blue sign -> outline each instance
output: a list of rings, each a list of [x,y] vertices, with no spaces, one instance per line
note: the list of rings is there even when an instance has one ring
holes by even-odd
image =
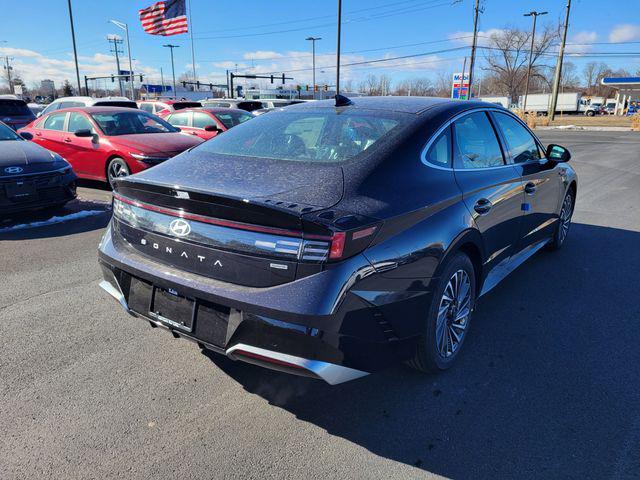
[[[142,86],[148,94],[149,93],[156,93],[160,94],[172,91],[172,87],[170,86],[164,86],[157,84],[143,84]]]

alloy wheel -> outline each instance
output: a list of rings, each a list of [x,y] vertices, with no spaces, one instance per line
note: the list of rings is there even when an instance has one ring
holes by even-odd
[[[117,159],[112,161],[109,165],[108,172],[108,179],[111,186],[113,187],[115,182],[116,178],[124,177],[129,175],[129,171],[127,165],[123,162]]]
[[[559,218],[560,223],[558,233],[558,243],[562,244],[566,238],[571,224],[572,208],[572,194],[567,194],[563,203]]]
[[[467,271],[460,269],[453,274],[446,286],[442,295],[439,306],[436,324],[436,333],[435,337],[436,345],[436,349],[443,358],[448,358],[455,354],[461,344],[467,329],[471,312],[472,302],[471,283]]]

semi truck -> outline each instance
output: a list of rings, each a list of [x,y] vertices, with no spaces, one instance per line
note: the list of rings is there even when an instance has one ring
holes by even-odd
[[[581,93],[562,93],[558,95],[556,107],[556,113],[563,113],[567,114],[576,113],[582,113],[586,111],[591,102],[587,99],[583,99]],[[545,114],[548,112],[552,96],[551,94],[531,94],[527,96],[526,110],[529,112],[535,112]],[[524,96],[519,96],[518,105],[520,109],[524,109]]]

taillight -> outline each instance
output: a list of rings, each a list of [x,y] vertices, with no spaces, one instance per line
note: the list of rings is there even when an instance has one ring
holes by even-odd
[[[352,256],[360,252],[369,246],[374,237],[374,234],[377,232],[379,225],[375,225],[360,229],[348,231],[335,232],[332,237],[329,255],[329,260],[338,260]]]

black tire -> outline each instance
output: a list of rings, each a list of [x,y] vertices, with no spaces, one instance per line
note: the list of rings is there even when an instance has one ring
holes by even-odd
[[[559,215],[558,221],[551,240],[547,245],[547,249],[551,251],[559,250],[565,243],[570,229],[572,216],[575,204],[575,196],[574,192],[571,188],[565,196]]]
[[[113,189],[115,184],[115,179],[118,178],[127,176],[131,173],[127,164],[122,158],[117,157],[112,159],[107,166],[107,173],[106,171],[107,180],[111,188]]]
[[[593,116],[596,114],[591,110],[587,110],[586,113],[587,116]]]
[[[444,266],[429,309],[426,316],[423,333],[420,339],[413,358],[407,362],[410,367],[423,372],[438,372],[450,368],[455,362],[459,355],[468,334],[476,300],[476,281],[474,267],[468,256],[460,252],[451,257]],[[464,323],[464,329],[460,330],[460,326],[455,327],[454,331],[461,332],[462,336],[456,348],[449,354],[442,354],[442,342],[438,345],[436,335],[440,338],[446,338],[439,334],[442,330],[438,328],[438,313],[446,304],[444,297],[445,291],[450,293],[449,283],[458,272],[464,272],[469,283],[469,295],[468,314]],[[456,316],[454,312],[450,318],[448,309],[445,317],[441,320],[442,328],[449,329],[449,325],[456,322],[447,323]]]

